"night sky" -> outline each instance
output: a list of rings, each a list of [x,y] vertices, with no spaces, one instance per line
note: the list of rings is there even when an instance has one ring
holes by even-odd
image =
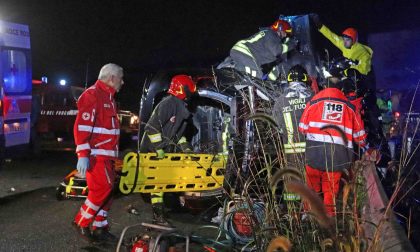
[[[165,67],[186,66],[207,66],[214,65],[223,60],[228,54],[229,50],[236,41],[252,35],[260,27],[270,25],[280,14],[289,15],[306,14],[312,12],[319,13],[323,22],[338,33],[348,26],[358,27],[362,43],[365,34],[394,30],[410,30],[420,26],[420,2],[415,0],[349,1],[297,0],[278,1],[268,0],[261,1],[233,0],[227,1],[181,0],[177,1],[163,0],[131,0],[118,1],[100,0],[96,1],[86,0],[0,0],[0,19],[30,25],[33,65],[33,78],[38,80],[42,76],[48,76],[50,82],[56,82],[61,78],[66,78],[71,85],[81,85],[85,83],[86,68],[88,64],[88,78],[90,83],[96,79],[100,67],[105,63],[114,62],[123,66],[127,75],[139,74],[144,75]],[[143,79],[128,78],[126,92],[141,85]]]

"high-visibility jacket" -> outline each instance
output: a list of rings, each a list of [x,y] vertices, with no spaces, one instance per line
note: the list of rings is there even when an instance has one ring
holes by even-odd
[[[162,149],[166,152],[176,152],[177,145],[183,136],[185,130],[191,115],[186,106],[187,104],[182,100],[172,95],[169,95],[162,100],[155,108],[150,118],[145,127],[145,132],[142,139],[140,147],[140,152],[154,152],[159,149]]]
[[[77,101],[78,112],[74,126],[74,135],[76,147],[76,152],[79,157],[97,156],[110,157],[118,157],[118,146],[120,131],[120,126],[117,114],[117,109],[114,98],[115,90],[107,85],[99,79],[96,83],[84,91]]]
[[[319,30],[321,34],[322,34],[329,40],[337,47],[341,50],[344,57],[353,61],[358,61],[358,64],[350,67],[356,69],[362,74],[367,75],[371,70],[371,63],[373,52],[371,48],[367,46],[357,42],[352,45],[351,48],[346,48],[344,45],[343,38],[334,33],[327,27],[324,24]]]
[[[349,102],[344,94],[339,89],[333,88],[328,88],[321,91],[316,95],[312,99],[307,105],[299,123],[299,131],[306,135],[306,163],[313,168],[321,170],[336,171],[342,170],[349,167],[353,159],[353,141],[363,146],[366,135],[363,123],[359,113],[356,113],[354,105]],[[324,128],[332,125],[340,129],[344,135],[343,137],[336,128]]]

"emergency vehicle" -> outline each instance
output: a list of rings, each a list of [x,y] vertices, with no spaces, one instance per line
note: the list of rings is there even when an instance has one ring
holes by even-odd
[[[7,22],[0,20],[0,113],[0,150],[5,152],[6,155],[18,153],[25,149],[29,146],[31,125],[31,102],[32,78],[31,55],[29,28],[27,25]]]
[[[40,140],[42,150],[63,150],[74,151],[75,147],[73,133],[73,128],[77,113],[77,99],[83,92],[85,88],[74,86],[66,86],[42,83],[33,84],[33,91],[34,99],[39,100],[40,106],[39,118],[36,124],[36,131]],[[121,127],[120,142],[120,150],[124,150],[128,148],[132,148],[131,143],[134,146],[137,140],[138,120],[138,116],[129,111],[123,110],[118,110],[118,115]]]

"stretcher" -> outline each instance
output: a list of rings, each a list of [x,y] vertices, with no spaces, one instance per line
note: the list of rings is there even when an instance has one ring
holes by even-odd
[[[125,194],[133,193],[176,192],[214,190],[222,187],[227,159],[226,155],[198,154],[167,153],[163,159],[158,159],[155,153],[138,153],[130,152],[124,157],[119,186],[120,191]]]

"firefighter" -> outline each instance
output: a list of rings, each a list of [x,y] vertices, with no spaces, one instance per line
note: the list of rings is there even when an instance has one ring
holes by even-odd
[[[100,71],[98,79],[95,84],[84,91],[77,101],[78,112],[74,126],[74,134],[76,146],[76,152],[78,157],[77,170],[81,176],[85,176],[89,190],[88,196],[75,217],[73,224],[79,234],[84,238],[90,242],[95,241],[105,241],[116,242],[116,237],[109,232],[109,225],[107,221],[107,216],[112,203],[112,192],[115,178],[114,163],[118,156],[118,149],[120,129],[116,105],[114,98],[115,93],[119,91],[124,83],[123,78],[123,70],[120,66],[110,63],[103,66]],[[89,225],[92,224],[92,233],[90,230]]]
[[[305,150],[305,137],[298,130],[299,121],[308,101],[312,98],[313,94],[310,85],[311,85],[311,81],[305,69],[300,65],[294,65],[289,71],[287,77],[288,84],[281,95],[276,99],[273,110],[273,113],[284,137],[283,144],[285,156],[289,166],[297,168],[299,167],[299,161],[303,160],[303,154]]]
[[[297,47],[298,42],[292,36],[292,26],[286,21],[279,19],[274,22],[274,24],[269,27],[263,28],[257,33],[246,39],[238,41],[232,48],[230,52],[230,56],[235,63],[235,69],[239,71],[244,72],[258,79],[263,79],[263,77],[265,70],[263,72],[263,65],[268,67],[267,71],[269,80],[275,80],[278,78],[278,74],[273,71],[277,61],[280,60],[281,55],[286,53]]]
[[[191,120],[192,114],[187,108],[187,102],[196,91],[196,85],[189,75],[177,75],[172,78],[168,92],[169,96],[166,97],[157,105],[145,127],[145,132],[142,138],[140,149],[140,153],[148,153],[153,152],[157,154],[157,158],[162,159],[165,157],[165,153],[181,152],[192,151],[184,134],[187,126]],[[164,212],[163,193],[151,193],[151,199],[153,214],[153,219],[154,223],[162,225],[170,225],[168,221],[165,219]]]
[[[342,81],[335,84],[330,82],[330,86],[316,94],[307,105],[304,111],[299,124],[299,131],[306,135],[306,148],[305,152],[306,172],[306,177],[307,185],[317,193],[323,193],[324,201],[328,215],[335,216],[335,199],[338,193],[340,180],[343,170],[351,166],[353,159],[353,141],[363,146],[366,136],[360,114],[356,113],[355,108],[347,99],[342,90]]]

